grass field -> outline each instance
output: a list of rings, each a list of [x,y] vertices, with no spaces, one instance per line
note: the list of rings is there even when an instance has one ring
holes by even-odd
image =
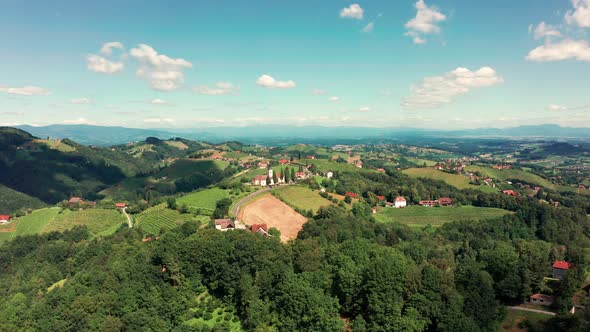
[[[539,313],[523,311],[509,309],[506,317],[499,328],[499,332],[525,332],[526,329],[519,328],[519,324],[524,321],[537,322],[545,321],[551,318],[552,316],[547,315]]]
[[[307,187],[299,186],[293,186],[286,186],[280,187],[274,190],[274,193],[278,194],[282,200],[295,207],[306,210],[312,209],[315,213],[321,207],[327,206],[333,203],[319,195],[319,191],[313,191]]]
[[[45,227],[49,224],[49,222],[56,218],[60,210],[59,208],[47,208],[38,210],[37,210],[28,215],[18,218],[17,223],[16,229],[15,236],[32,235],[41,233]]]
[[[186,144],[181,141],[168,140],[163,142],[168,145],[179,149],[180,150],[185,150],[189,148]]]
[[[385,223],[392,222],[399,222],[407,225],[411,227],[423,227],[429,225],[435,227],[439,227],[446,223],[464,219],[481,220],[490,219],[502,216],[511,212],[505,210],[493,208],[483,208],[470,206],[454,207],[430,207],[410,206],[402,209],[388,208],[382,208],[375,216],[376,221]]]
[[[485,176],[504,181],[510,179],[515,179],[520,180],[527,183],[534,184],[554,190],[556,190],[557,186],[548,180],[541,177],[535,174],[527,172],[522,170],[512,169],[507,169],[501,170],[485,167],[472,165],[466,167],[465,170],[471,172],[478,172]]]
[[[189,214],[184,215],[175,210],[168,209],[165,203],[149,208],[133,217],[135,224],[142,229],[145,233],[154,234],[159,234],[161,229],[168,230],[177,226],[192,218]]]
[[[40,200],[36,198],[12,189],[6,186],[0,185],[0,214],[10,214],[22,208],[29,208],[33,209],[40,208],[46,205],[45,203]]]
[[[36,139],[32,141],[35,143],[47,145],[49,148],[57,150],[63,152],[72,152],[76,150],[73,147],[61,142],[62,141],[50,140],[40,139]]]
[[[333,171],[343,172],[344,171],[370,172],[374,172],[374,170],[370,170],[365,168],[360,168],[360,169],[355,166],[351,164],[343,163],[336,163],[338,162],[322,159],[317,159],[313,160],[309,160],[301,161],[303,164],[307,162],[316,166],[318,170],[322,172]]]
[[[212,168],[217,168],[223,170],[230,164],[226,161],[216,160],[201,160],[179,159],[168,167],[159,172],[155,177],[158,178],[166,176],[172,178],[179,178],[183,177],[188,176],[196,172],[205,172]]]
[[[436,170],[432,168],[412,168],[402,171],[411,177],[416,178],[426,178],[438,180],[443,181],[446,183],[459,189],[476,189],[487,192],[497,192],[497,190],[488,186],[483,185],[479,186],[473,185],[469,183],[469,178],[466,176],[454,174],[447,173]]]
[[[74,211],[65,210],[60,214],[59,214],[44,227],[42,231],[44,232],[59,231],[61,232],[72,228],[78,225],[84,225],[88,227],[89,232],[94,235],[98,235],[117,226],[127,222],[126,217],[117,210],[107,209],[90,209],[86,210]]]
[[[229,191],[218,188],[212,188],[191,193],[177,199],[177,204],[180,205],[185,204],[193,211],[198,209],[205,210],[209,213],[213,213],[215,209],[217,201],[225,198],[229,197]]]

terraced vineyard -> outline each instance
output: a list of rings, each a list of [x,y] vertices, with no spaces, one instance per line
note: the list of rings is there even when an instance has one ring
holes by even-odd
[[[15,236],[22,235],[31,235],[41,233],[46,226],[51,221],[56,218],[60,210],[59,208],[49,208],[37,210],[28,215],[18,218],[16,228]]]
[[[42,232],[61,231],[73,228],[75,226],[80,225],[84,225],[88,227],[89,232],[95,235],[103,234],[107,230],[111,230],[115,227],[117,227],[126,222],[126,218],[119,211],[110,209],[89,209],[87,210],[73,211],[65,210],[48,223],[43,229]]]
[[[164,203],[150,208],[134,216],[135,224],[142,229],[145,233],[154,234],[159,234],[161,229],[168,230],[175,227],[180,224],[191,219],[190,215],[184,215],[174,210],[168,209]]]

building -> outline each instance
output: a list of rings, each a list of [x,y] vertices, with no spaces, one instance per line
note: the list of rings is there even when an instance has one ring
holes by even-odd
[[[562,279],[571,266],[571,264],[566,261],[558,260],[556,261],[555,261],[552,267],[553,269],[553,278],[560,279]]]
[[[530,296],[528,302],[531,304],[546,306],[551,306],[554,301],[554,297],[547,295],[538,293]]]
[[[268,162],[259,162],[258,164],[258,168],[262,169],[267,168],[268,168],[269,164]]]
[[[285,165],[290,163],[291,162],[287,159],[282,159],[280,160],[279,161],[280,165]]]
[[[372,210],[372,214],[376,214],[377,212],[377,207],[373,207]]]
[[[517,192],[513,190],[503,190],[502,192],[506,195],[517,197],[521,195]]]
[[[296,179],[305,179],[306,175],[305,176],[305,172],[297,172],[295,173]]]
[[[309,155],[305,158],[312,160],[315,160],[315,156],[311,155]]]
[[[436,200],[423,200],[419,201],[419,203],[420,206],[430,207],[434,206],[438,204],[438,201]]]
[[[267,186],[268,175],[258,175],[254,177],[252,181],[252,184],[256,186]]]
[[[377,171],[381,173],[386,173],[386,170],[382,168],[378,168]]]
[[[265,236],[270,236],[270,234],[268,232],[268,226],[265,224],[252,224],[250,228],[251,232],[261,234]]]
[[[0,215],[0,224],[7,223],[11,220],[11,216],[9,215]]]
[[[440,199],[439,197],[438,204],[441,206],[448,206],[452,205],[452,199],[447,197],[441,197]]]
[[[377,197],[379,201],[385,201],[386,200],[385,196],[379,195]]]
[[[358,194],[351,192],[346,192],[345,195],[346,196],[353,198],[358,198]]]
[[[333,178],[333,172],[330,171],[326,173],[326,177],[329,179]]]
[[[67,202],[70,204],[80,204],[84,203],[83,199],[79,197],[71,197],[69,201]]]
[[[407,202],[405,198],[401,196],[395,198],[394,205],[395,208],[403,208],[407,206]]]
[[[115,203],[116,208],[126,208],[126,203],[122,202],[118,202],[120,203]]]
[[[218,230],[222,231],[226,231],[235,229],[235,225],[233,220],[229,219],[215,219],[215,228]]]

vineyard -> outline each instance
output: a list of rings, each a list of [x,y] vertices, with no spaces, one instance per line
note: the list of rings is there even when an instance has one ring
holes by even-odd
[[[177,200],[177,204],[181,205],[186,204],[192,211],[201,210],[201,214],[205,214],[209,215],[212,214],[216,206],[216,202],[224,198],[229,197],[229,191],[218,188],[213,188],[211,189],[203,190],[191,193],[182,197]]]
[[[168,230],[186,221],[191,219],[190,215],[184,215],[174,210],[168,209],[164,203],[150,208],[138,214],[133,217],[136,225],[142,229],[145,233],[152,234],[159,234],[162,229]]]
[[[116,227],[125,222],[126,222],[126,218],[117,210],[105,209],[89,209],[87,210],[74,211],[66,210],[59,214],[43,228],[42,232],[61,231],[73,228],[74,226],[83,225],[88,227],[89,232],[94,235],[98,235],[109,229]]]

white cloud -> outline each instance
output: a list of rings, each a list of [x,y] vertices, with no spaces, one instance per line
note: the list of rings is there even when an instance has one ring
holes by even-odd
[[[94,100],[84,97],[83,98],[79,98],[71,99],[70,102],[72,104],[90,104],[94,103]]]
[[[100,53],[106,56],[110,56],[112,55],[113,49],[124,49],[124,45],[120,42],[106,42],[108,43],[104,43],[100,51]]]
[[[551,104],[547,106],[546,105],[546,109],[552,111],[564,111],[569,109],[567,107],[562,105]]]
[[[141,63],[136,73],[139,78],[144,79],[149,82],[152,89],[162,91],[171,91],[179,89],[183,85],[184,79],[184,75],[183,70],[187,68],[192,68],[192,63],[180,58],[174,59],[162,54],[158,54],[151,46],[144,44],[139,44],[138,47],[130,50],[130,55]]]
[[[98,55],[91,54],[87,56],[87,68],[92,71],[98,73],[111,74],[122,71],[124,68],[123,62],[117,62],[111,61],[103,57]]]
[[[362,106],[364,107],[359,108],[359,112],[370,112],[371,110],[371,108],[366,106]]]
[[[535,28],[531,24],[529,27],[529,33],[533,33],[534,39],[537,40],[547,37],[561,37],[561,32],[555,27],[551,25],[547,24],[543,21]]]
[[[389,97],[393,95],[393,92],[392,92],[388,90],[381,90],[379,93],[380,95],[385,97]]]
[[[358,20],[363,19],[364,11],[359,4],[352,4],[348,7],[344,8],[340,11],[340,17],[343,18],[360,19]]]
[[[369,22],[361,31],[365,33],[371,33],[374,29],[374,22]]]
[[[571,0],[573,5],[574,9],[566,12],[565,16],[565,20],[568,24],[573,25],[584,28],[590,28],[590,0]]]
[[[446,15],[440,12],[434,7],[429,7],[423,0],[419,0],[414,4],[417,11],[416,17],[412,19],[405,24],[405,28],[409,30],[405,35],[412,37],[415,44],[423,44],[427,41],[421,36],[427,34],[440,34],[440,27],[435,24],[446,20]]]
[[[175,122],[175,120],[171,118],[146,118],[145,120],[144,118],[144,123],[159,123],[170,124]]]
[[[0,93],[5,93],[14,95],[29,96],[44,96],[51,95],[51,91],[44,88],[34,86],[14,87],[4,87],[0,86]]]
[[[340,101],[340,97],[336,96],[333,96],[328,99],[332,102],[336,102]]]
[[[541,62],[560,61],[570,59],[575,59],[581,61],[590,61],[590,47],[587,41],[581,40],[578,41],[569,39],[566,39],[556,43],[551,43],[549,42],[530,51],[526,58],[527,60]]]
[[[163,105],[168,104],[167,101],[160,99],[153,99],[149,102],[152,104],[159,105]]]
[[[74,125],[85,124],[94,124],[94,123],[85,118],[81,117],[76,119],[72,119],[64,120],[63,123],[66,124]]]
[[[240,87],[226,82],[219,82],[213,87],[203,86],[193,89],[193,91],[197,92],[204,95],[216,96],[221,95],[239,95]]]
[[[328,92],[327,91],[322,89],[316,89],[318,88],[311,90],[311,94],[314,95],[318,96],[320,95],[324,95]]]
[[[453,101],[455,97],[468,93],[471,89],[492,86],[503,82],[503,78],[498,75],[495,70],[489,67],[483,67],[475,71],[460,67],[442,76],[428,77],[423,80],[420,84],[411,88],[411,95],[405,98],[402,103],[402,107],[413,109],[438,108]]]
[[[285,81],[278,81],[276,80],[272,77],[268,75],[264,74],[257,79],[256,84],[262,87],[267,88],[269,88],[288,89],[297,87],[295,82],[291,80]]]

